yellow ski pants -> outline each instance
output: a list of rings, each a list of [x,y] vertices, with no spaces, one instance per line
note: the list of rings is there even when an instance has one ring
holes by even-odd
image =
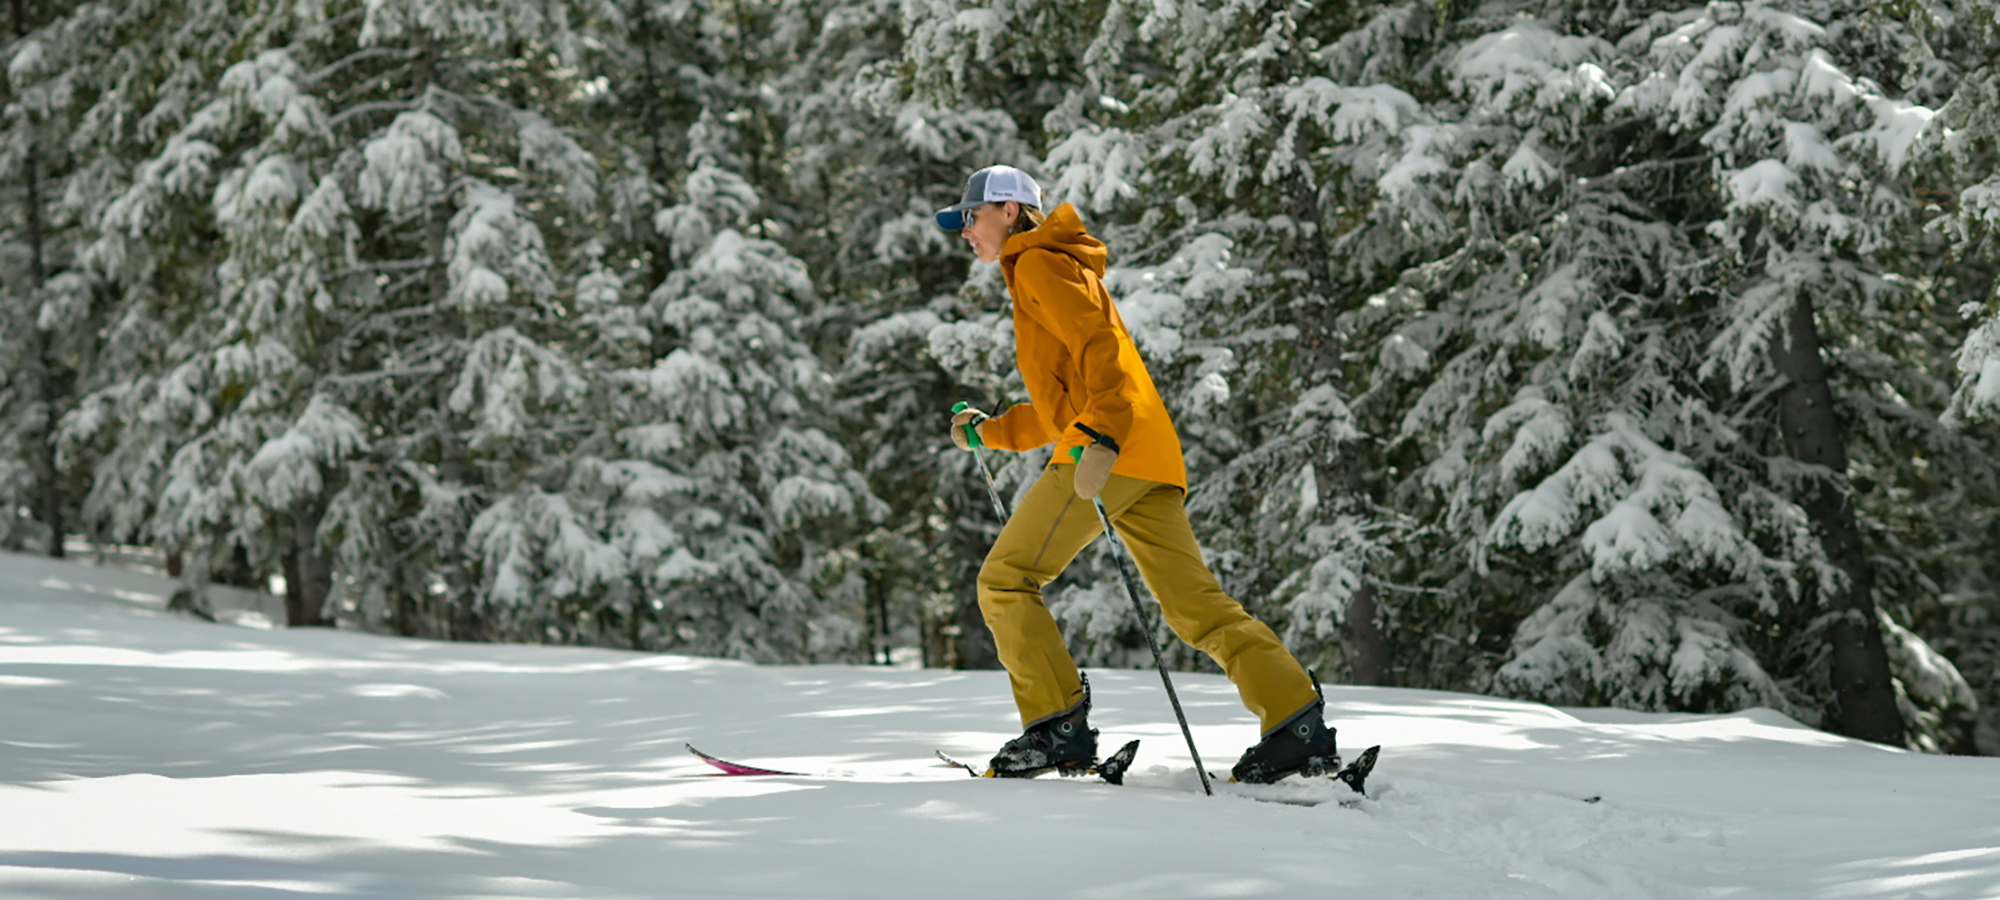
[[[1246,708],[1258,716],[1264,733],[1269,733],[1318,699],[1309,675],[1267,625],[1250,616],[1240,603],[1223,591],[1203,561],[1177,486],[1112,474],[1100,495],[1113,525],[1175,634],[1216,661],[1235,685]],[[979,603],[1007,672],[1024,728],[1074,708],[1084,698],[1081,676],[1041,592],[1103,530],[1095,508],[1072,490],[1074,465],[1056,463],[1045,470],[1010,517],[983,564],[977,581]]]

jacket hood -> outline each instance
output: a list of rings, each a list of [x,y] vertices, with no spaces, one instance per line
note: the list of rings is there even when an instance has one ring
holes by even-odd
[[[1009,237],[1002,248],[1002,263],[1011,270],[1015,258],[1027,250],[1039,247],[1059,251],[1072,257],[1100,278],[1105,274],[1109,254],[1104,244],[1087,233],[1078,214],[1070,203],[1064,203],[1047,215],[1042,225],[1029,231]]]

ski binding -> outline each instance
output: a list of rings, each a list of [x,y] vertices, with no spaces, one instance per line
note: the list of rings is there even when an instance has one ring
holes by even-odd
[[[1055,768],[1040,770],[1006,777],[1032,777],[1054,771],[1066,776],[1093,775],[1110,784],[1121,785],[1125,773],[1133,763],[1140,741],[1132,740],[1110,756],[1098,761],[1083,769],[1066,771]],[[990,768],[983,770],[949,756],[940,750],[936,752],[937,757],[946,764],[966,772],[973,777],[989,778],[1001,777]]]

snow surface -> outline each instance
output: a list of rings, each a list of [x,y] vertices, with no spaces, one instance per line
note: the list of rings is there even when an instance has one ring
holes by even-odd
[[[933,748],[979,761],[1016,729],[1002,674],[836,666],[778,667],[587,649],[444,644],[320,630],[276,631],[208,624],[161,611],[171,583],[151,576],[0,555],[0,898],[404,898],[917,897],[1774,898],[1989,898],[2000,894],[2000,761],[1891,752],[1808,729],[1766,710],[1703,716],[1574,710],[1454,693],[1328,686],[1331,714],[1347,752],[1385,744],[1368,801],[1307,807],[1202,795],[1154,673],[1095,670],[1096,723],[1109,739],[1145,739],[1130,785],[972,780],[932,762]],[[1226,767],[1256,729],[1221,678],[1183,673],[1175,681],[1211,768]],[[720,756],[821,777],[719,778],[681,750],[684,741]],[[1261,789],[1277,797],[1328,796],[1337,789],[1294,785]]]

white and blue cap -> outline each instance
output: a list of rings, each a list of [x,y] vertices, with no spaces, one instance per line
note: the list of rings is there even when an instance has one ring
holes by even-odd
[[[996,165],[978,170],[969,177],[963,199],[960,203],[940,210],[936,214],[937,224],[946,231],[958,232],[964,229],[963,211],[986,204],[1013,201],[1041,209],[1041,192],[1035,181],[1025,172],[1009,166]]]

